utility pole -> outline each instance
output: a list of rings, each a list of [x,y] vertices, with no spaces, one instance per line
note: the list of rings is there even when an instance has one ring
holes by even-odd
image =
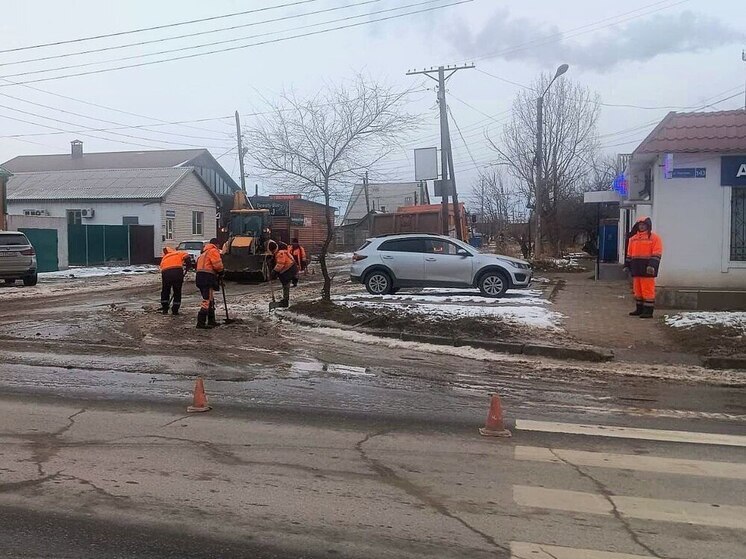
[[[440,118],[441,153],[441,185],[443,221],[443,234],[448,235],[449,231],[448,206],[449,186],[452,192],[455,228],[457,238],[462,240],[461,218],[455,179],[455,174],[448,122],[445,84],[457,71],[476,68],[473,64],[459,66],[440,66],[436,68],[425,69],[421,71],[411,70],[405,75],[424,75],[438,82],[437,98],[439,106]],[[437,79],[432,75],[437,73]]]
[[[242,143],[242,138],[240,122],[240,117],[237,109],[235,112],[236,130],[239,162],[240,174],[240,181],[242,190],[246,195],[245,175],[244,166],[244,158],[245,152]]]
[[[366,171],[363,180],[363,186],[365,198],[366,206],[366,215],[371,213],[369,193],[369,186],[368,171]]]

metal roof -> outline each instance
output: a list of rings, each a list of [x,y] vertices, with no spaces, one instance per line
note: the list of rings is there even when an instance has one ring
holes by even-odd
[[[637,148],[634,152],[635,155],[661,153],[746,153],[746,111],[742,110],[725,111],[690,113],[669,113]]]
[[[103,170],[114,169],[131,169],[177,167],[189,162],[201,155],[210,153],[205,149],[180,149],[178,150],[152,150],[85,153],[80,157],[74,158],[69,154],[33,155],[18,156],[4,163],[3,166],[13,173],[74,170],[95,169]]]
[[[187,174],[193,172],[193,168],[159,168],[153,169],[78,170],[74,171],[60,171],[25,173],[17,173],[8,180],[7,193],[7,200],[143,200],[148,199],[157,200],[163,198],[170,188],[180,181]]]

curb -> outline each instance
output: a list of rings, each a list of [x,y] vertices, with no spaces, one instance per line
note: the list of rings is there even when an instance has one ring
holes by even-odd
[[[614,359],[614,351],[587,347],[558,346],[546,344],[494,341],[403,332],[357,328],[347,325],[323,319],[314,319],[305,315],[294,313],[282,313],[283,318],[302,324],[316,326],[326,326],[381,337],[397,339],[405,341],[457,347],[467,346],[502,353],[518,355],[537,356],[567,360],[573,360],[595,362],[607,362]]]

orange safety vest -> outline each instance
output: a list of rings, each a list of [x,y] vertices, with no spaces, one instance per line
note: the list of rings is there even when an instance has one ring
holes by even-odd
[[[162,272],[169,269],[182,268],[185,261],[189,256],[188,252],[178,251],[170,247],[166,247],[165,252],[161,258],[160,269]]]
[[[198,272],[203,272],[213,274],[218,274],[224,270],[220,250],[213,244],[207,243],[197,261],[196,270]]]
[[[306,261],[307,257],[305,249],[301,245],[296,248],[291,245],[290,252],[294,259],[296,264],[300,267],[302,266],[302,263]]]
[[[662,240],[659,235],[650,231],[638,232],[629,239],[626,262],[630,270],[633,277],[653,277],[657,276],[663,251],[663,245]],[[655,272],[652,276],[646,271],[648,267],[654,268]]]
[[[288,250],[277,250],[275,254],[275,264],[274,271],[279,274],[280,274],[290,269],[295,263],[294,259]]]

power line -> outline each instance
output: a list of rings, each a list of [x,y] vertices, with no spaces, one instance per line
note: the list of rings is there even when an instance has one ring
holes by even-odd
[[[235,51],[253,47],[276,43],[329,33],[335,31],[370,25],[376,23],[439,10],[450,7],[473,2],[473,0],[458,0],[441,6],[437,6],[385,17],[325,29],[262,41],[220,49],[159,60],[119,66],[69,74],[59,76],[47,77],[13,83],[17,85],[50,81],[72,77],[86,76],[139,67],[154,65],[172,61],[190,59],[225,52]],[[11,84],[0,84],[0,87],[7,87]],[[367,15],[375,15],[382,12],[371,13]]]
[[[465,139],[454,116],[450,107],[446,107],[450,116],[453,121],[456,128],[466,149],[471,160],[476,168],[477,164],[470,149],[468,144]]]
[[[31,59],[0,63],[0,67],[65,58],[122,49],[132,47],[137,47],[185,38],[217,33],[243,28],[250,27],[287,20],[307,17],[324,13],[348,9],[373,3],[381,2],[383,0],[366,0],[361,2],[298,14],[296,14],[218,29],[144,41],[61,54]],[[106,63],[122,61],[201,48],[207,46],[214,46],[247,39],[270,35],[277,32],[271,32],[226,40],[179,48],[105,60],[83,64],[63,66],[32,72],[9,74],[8,77],[13,77],[53,71],[77,68]],[[325,24],[323,22],[289,29],[290,31]],[[366,17],[366,13],[355,17]],[[332,23],[341,20],[333,20],[326,23]],[[440,0],[431,0],[431,3]]]
[[[182,47],[126,56],[122,57],[70,65],[44,69],[21,72],[13,74],[7,74],[6,78],[14,78],[82,68],[131,60],[137,60],[154,56],[190,51],[202,48],[234,43],[240,41],[276,35],[282,33],[297,31],[367,17],[371,14],[358,14],[354,15],[300,26],[278,31],[270,31],[247,36]],[[373,12],[374,15],[399,11],[408,8],[432,4],[444,0],[426,0],[420,2]],[[330,9],[307,13],[303,15],[311,15],[331,11]],[[336,7],[332,10],[345,9],[351,6],[346,5],[341,7]],[[366,0],[363,4],[382,1],[380,0]]]
[[[238,12],[179,22],[131,30],[65,40],[0,50],[0,54],[22,51],[89,41],[151,31],[164,29],[234,17],[278,9],[316,2],[320,0],[298,0],[298,1],[272,6]]]

